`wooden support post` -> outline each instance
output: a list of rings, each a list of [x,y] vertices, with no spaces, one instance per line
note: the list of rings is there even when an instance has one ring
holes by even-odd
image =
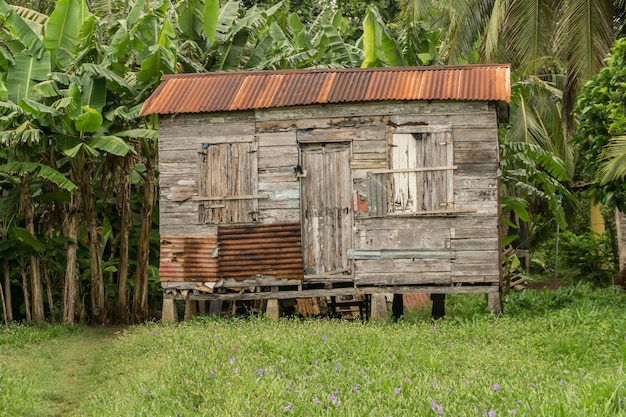
[[[279,300],[277,299],[268,299],[267,302],[266,311],[265,313],[267,317],[273,320],[278,320],[280,316],[280,309]]]
[[[198,311],[199,315],[205,316],[207,313],[207,304],[206,300],[199,300],[197,301],[198,305]]]
[[[401,319],[404,313],[403,294],[393,294],[392,311],[394,321],[397,321]]]
[[[387,310],[387,306],[385,294],[372,294],[371,299],[371,312],[370,317],[378,320],[387,321],[388,317]]]
[[[197,309],[197,305],[195,300],[186,300],[184,319],[185,320],[189,320],[193,318],[196,314]]]
[[[162,317],[162,322],[178,322],[178,314],[175,300],[171,298],[163,298]]]
[[[436,320],[445,317],[445,294],[431,294],[430,297],[432,301],[432,318]]]
[[[503,311],[501,299],[501,295],[500,291],[495,293],[489,293],[488,296],[488,311],[495,314],[499,315],[503,313]]]
[[[209,306],[209,315],[216,315],[220,317],[223,304],[223,300],[211,300]]]

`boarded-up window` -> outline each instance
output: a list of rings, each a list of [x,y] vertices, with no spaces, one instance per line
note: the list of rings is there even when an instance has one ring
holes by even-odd
[[[390,169],[373,171],[369,177],[370,187],[370,215],[380,215],[408,213],[435,213],[452,210],[454,205],[453,175],[454,171],[452,133],[450,128],[424,128],[424,130],[407,133],[393,133],[390,154]]]
[[[252,222],[258,221],[258,173],[257,142],[244,142],[242,143],[231,143],[203,144],[201,154],[199,188],[199,198],[202,202],[199,212],[199,219],[201,223],[212,224]]]

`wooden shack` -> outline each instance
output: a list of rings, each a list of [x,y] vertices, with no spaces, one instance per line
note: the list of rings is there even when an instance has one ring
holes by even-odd
[[[170,309],[174,299],[201,300],[265,299],[269,300],[344,295],[395,293],[489,293],[489,309],[500,312],[500,281],[498,123],[507,113],[510,96],[510,69],[508,65],[470,65],[466,66],[295,70],[168,75],[142,108],[142,115],[159,114],[160,231],[161,239],[160,277],[164,291],[164,309]]]

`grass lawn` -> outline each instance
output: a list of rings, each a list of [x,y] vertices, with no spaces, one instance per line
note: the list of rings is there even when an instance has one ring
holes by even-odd
[[[506,297],[505,317],[489,316],[483,296],[458,296],[447,299],[448,317],[433,324],[426,311],[411,312],[399,323],[285,319],[275,322],[257,317],[233,319],[200,318],[176,325],[154,323],[132,327],[122,332],[92,328],[38,327],[15,326],[0,333],[0,416],[232,416],[319,415],[348,416],[601,416],[626,415],[626,377],[622,368],[626,352],[626,295],[611,289],[592,291],[585,286],[550,292],[527,292]]]

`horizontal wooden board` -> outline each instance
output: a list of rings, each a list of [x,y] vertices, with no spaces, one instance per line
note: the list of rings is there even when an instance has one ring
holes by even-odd
[[[258,139],[260,148],[266,147],[283,146],[291,146],[297,149],[296,135],[296,131],[286,131],[284,132],[262,133],[257,134]]]
[[[265,224],[283,222],[296,222],[300,220],[300,213],[299,208],[283,209],[259,208],[259,218],[260,222]]]
[[[490,116],[489,121],[495,122],[496,115],[495,110],[490,110],[486,102],[438,101],[412,101],[408,102],[398,101],[361,103],[357,105],[353,103],[343,104],[313,105],[290,108],[291,107],[255,110],[258,121],[309,119],[348,117],[382,116],[391,115],[402,115],[414,121],[417,116],[428,117],[434,114],[446,114],[484,113]],[[397,125],[403,122],[396,122]]]
[[[451,283],[450,272],[413,272],[409,273],[397,272],[388,272],[384,273],[363,273],[355,274],[355,282],[359,285],[386,285],[390,286],[395,285],[423,285],[432,284],[445,285]]]
[[[464,238],[455,238],[451,239],[451,248],[458,251],[467,250],[484,250],[497,251],[499,248],[499,239],[497,233],[493,233],[490,237],[473,237],[462,239]]]
[[[363,260],[401,259],[455,259],[455,252],[451,250],[437,249],[411,249],[407,248],[391,249],[358,249],[350,248],[347,253],[348,259]]]

